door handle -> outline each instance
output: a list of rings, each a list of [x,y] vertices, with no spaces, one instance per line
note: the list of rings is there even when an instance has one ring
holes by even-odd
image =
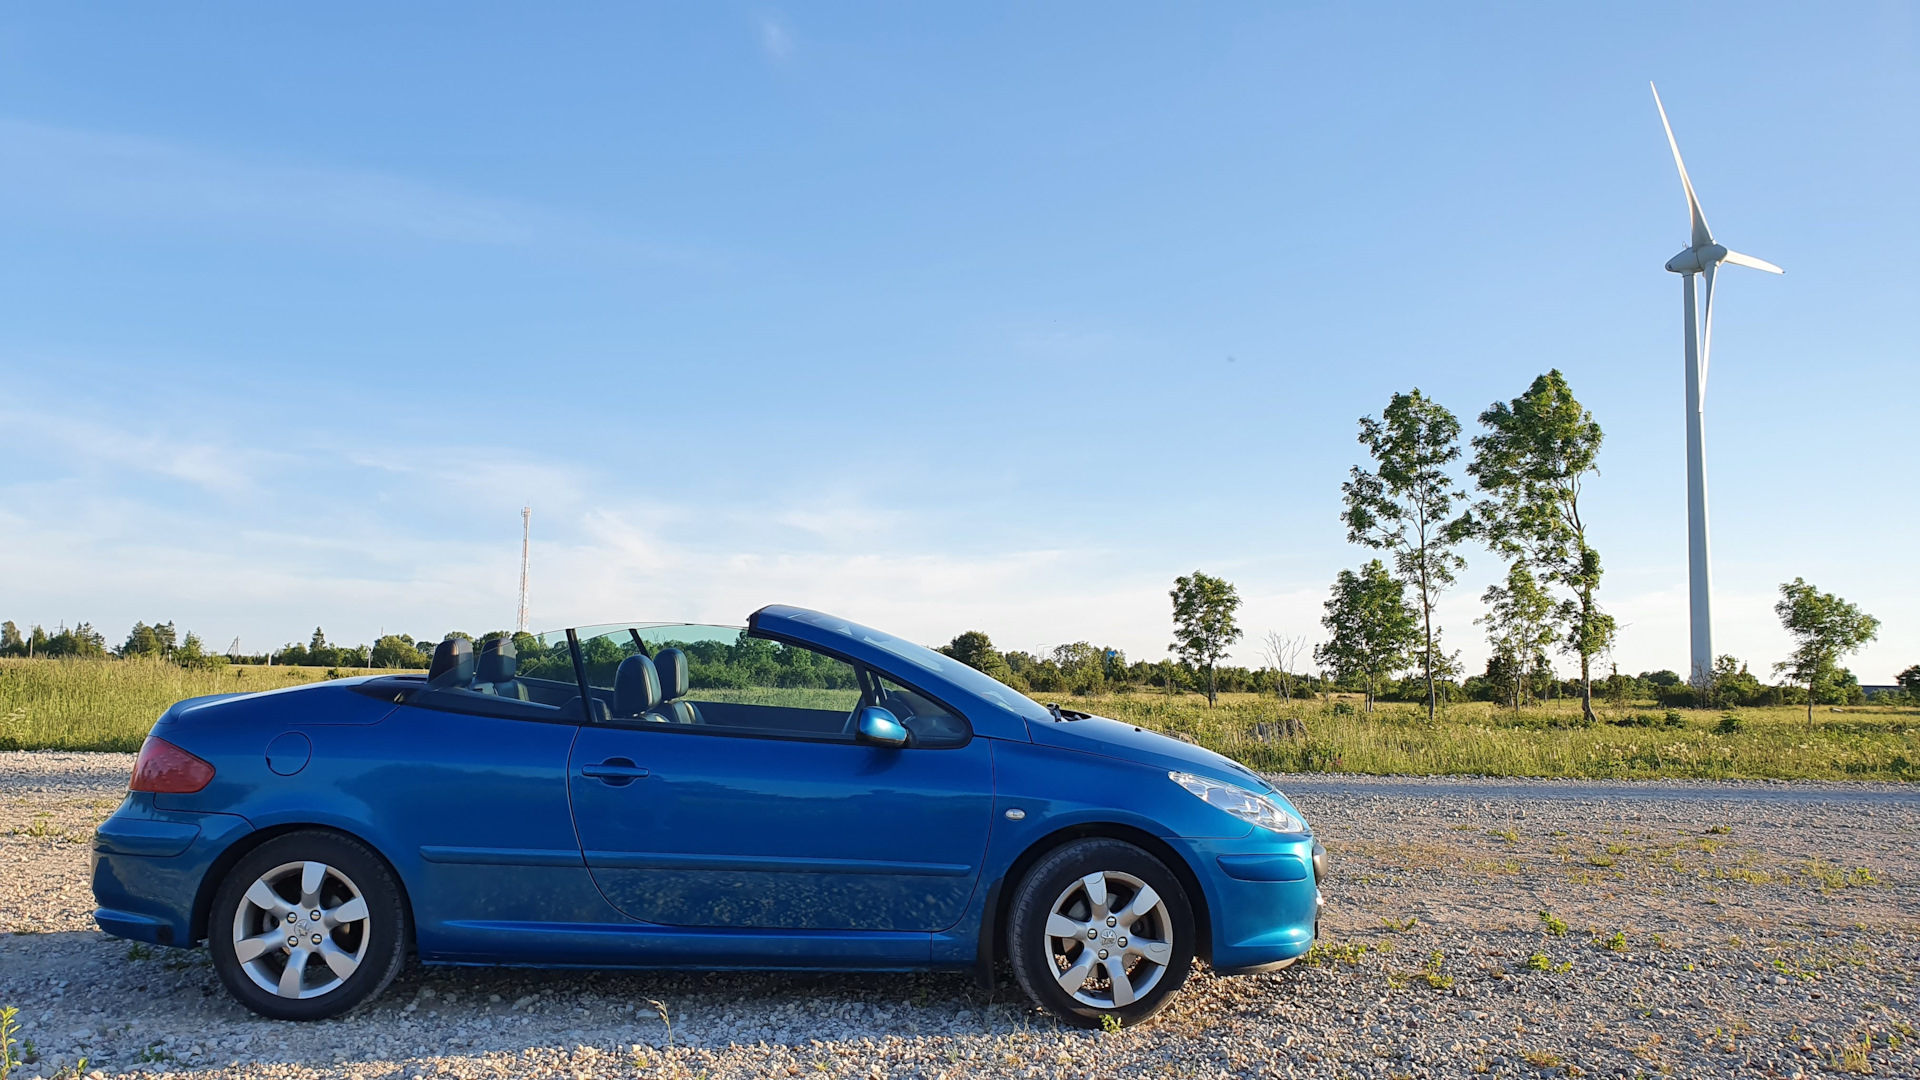
[[[649,777],[649,769],[638,766],[629,759],[616,757],[600,763],[583,766],[580,771],[582,776],[600,779],[609,786],[623,786],[631,784],[635,779]]]

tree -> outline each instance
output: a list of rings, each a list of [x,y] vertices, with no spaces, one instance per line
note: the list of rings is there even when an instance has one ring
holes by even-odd
[[[1304,635],[1296,636],[1283,635],[1276,631],[1269,631],[1263,640],[1262,653],[1275,672],[1275,689],[1282,700],[1291,701],[1298,677],[1293,673],[1300,660],[1308,655],[1309,641]]]
[[[404,635],[385,635],[377,639],[371,649],[371,665],[380,668],[397,668],[418,669],[427,667],[430,659],[417,648],[411,638]],[[528,659],[527,650],[519,648],[519,635],[516,639],[516,654]]]
[[[14,621],[8,620],[0,624],[0,655],[25,655],[27,648],[26,642]]]
[[[1466,562],[1452,550],[1470,534],[1470,517],[1452,517],[1454,500],[1467,497],[1448,474],[1448,466],[1460,456],[1458,419],[1448,410],[1415,390],[1407,394],[1394,394],[1380,419],[1361,417],[1359,439],[1376,461],[1377,473],[1355,466],[1343,488],[1345,507],[1341,518],[1348,528],[1348,541],[1391,552],[1398,575],[1415,590],[1420,607],[1423,641],[1419,656],[1427,687],[1428,720],[1433,721],[1436,705],[1437,636],[1431,614],[1440,594]]]
[[[1358,678],[1364,682],[1367,712],[1371,713],[1382,680],[1411,664],[1407,654],[1421,639],[1415,617],[1405,603],[1404,584],[1389,573],[1377,558],[1364,566],[1358,575],[1342,569],[1333,585],[1322,620],[1330,638],[1314,650],[1315,660],[1343,680]]]
[[[967,631],[958,635],[946,646],[938,650],[952,658],[1004,683],[1009,682],[1013,674],[1006,659],[993,645],[988,635],[980,631]]]
[[[1489,611],[1475,622],[1486,627],[1494,658],[1500,661],[1501,689],[1508,691],[1514,711],[1533,699],[1533,689],[1539,677],[1551,675],[1546,652],[1559,638],[1558,611],[1550,595],[1544,591],[1523,561],[1511,563],[1506,584],[1489,586],[1481,598]],[[1495,670],[1490,660],[1489,678]]]
[[[1920,702],[1920,664],[1916,664],[1902,671],[1897,677],[1897,681],[1906,693],[1915,697]]]
[[[87,623],[81,622],[71,629],[62,629],[57,633],[45,639],[45,645],[39,654],[49,657],[103,658],[107,655],[104,638]]]
[[[1732,655],[1723,655],[1716,658],[1707,687],[1708,705],[1723,708],[1759,704],[1764,700],[1767,689],[1750,671],[1747,665]]]
[[[1602,574],[1600,555],[1589,543],[1579,501],[1585,476],[1594,471],[1603,433],[1591,414],[1574,398],[1564,377],[1557,369],[1536,378],[1526,393],[1508,403],[1496,403],[1478,417],[1487,432],[1472,439],[1476,455],[1467,468],[1487,497],[1473,508],[1480,532],[1496,550],[1540,570],[1545,581],[1565,587],[1573,594],[1560,608],[1565,634],[1562,648],[1579,658],[1583,716],[1589,723],[1597,720],[1592,707],[1592,659],[1612,645],[1616,622],[1598,606],[1596,595]]]
[[[1196,571],[1192,575],[1177,578],[1172,592],[1175,642],[1168,649],[1179,657],[1207,674],[1207,694],[1210,707],[1217,703],[1217,688],[1214,669],[1232,644],[1244,636],[1234,619],[1241,601],[1234,586],[1224,580]]]
[[[188,631],[182,642],[172,653],[170,658],[181,666],[194,669],[215,668],[224,666],[230,662],[226,656],[215,653],[206,652],[204,644],[197,634]]]
[[[1880,621],[1831,593],[1823,593],[1800,577],[1780,587],[1782,599],[1774,606],[1781,623],[1796,643],[1788,659],[1774,665],[1774,671],[1808,686],[1807,721],[1811,726],[1814,702],[1821,692],[1839,682],[1839,661],[1876,638]]]

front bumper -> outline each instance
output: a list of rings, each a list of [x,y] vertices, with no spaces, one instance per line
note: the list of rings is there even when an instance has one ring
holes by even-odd
[[[1211,926],[1212,967],[1221,974],[1244,974],[1285,967],[1312,948],[1325,898],[1319,885],[1326,873],[1325,849],[1311,836],[1282,836],[1255,830],[1253,835],[1231,840],[1184,840],[1185,852],[1206,896]]]
[[[93,891],[99,907],[94,914],[96,923],[108,934],[159,945],[189,946],[195,938],[192,923],[196,899],[213,863],[235,840],[253,830],[251,824],[239,815],[156,810],[150,794],[130,793],[119,809],[96,830],[91,857]]]

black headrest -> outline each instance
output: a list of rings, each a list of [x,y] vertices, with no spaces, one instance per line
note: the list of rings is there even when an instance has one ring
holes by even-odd
[[[656,653],[652,659],[659,676],[664,701],[683,697],[690,689],[689,661],[686,654],[678,648],[667,648]]]
[[[660,678],[653,662],[647,656],[635,655],[623,660],[616,670],[614,688],[614,714],[621,717],[639,717],[662,702]]]
[[[515,678],[517,667],[517,649],[511,638],[488,639],[482,646],[478,657],[476,679],[481,682],[492,683],[506,682]]]
[[[429,672],[429,688],[434,689],[466,686],[472,679],[476,667],[472,642],[464,637],[455,637],[443,641],[435,648]]]

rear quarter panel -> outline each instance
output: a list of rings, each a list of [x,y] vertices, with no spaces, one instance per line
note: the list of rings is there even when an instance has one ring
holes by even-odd
[[[376,699],[335,684],[188,711],[157,726],[154,732],[215,765],[215,781],[197,794],[155,796],[155,809],[241,815],[260,832],[315,824],[349,833],[371,845],[391,863],[412,903],[417,943],[424,959],[446,952],[514,959],[515,937],[498,929],[502,922],[626,922],[596,890],[581,859],[567,795],[567,761],[575,726],[501,719],[415,708]],[[312,742],[307,766],[289,776],[269,768],[265,749],[276,737],[296,731]],[[422,849],[435,849],[436,859],[424,858]]]

